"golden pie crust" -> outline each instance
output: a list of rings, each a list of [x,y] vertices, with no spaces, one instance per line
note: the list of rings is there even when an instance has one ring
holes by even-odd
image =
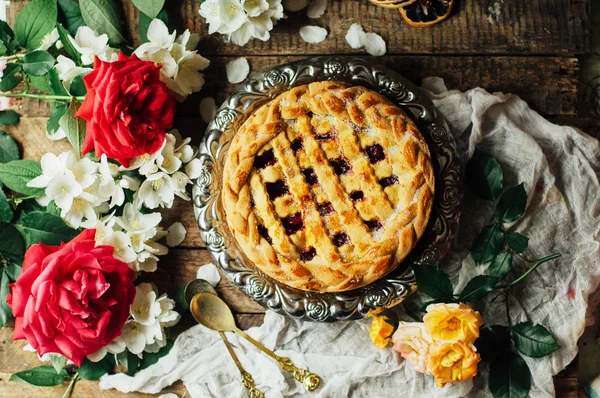
[[[246,256],[261,270],[276,280],[297,289],[325,292],[346,291],[364,286],[384,276],[395,268],[408,255],[424,232],[431,212],[434,193],[434,175],[428,146],[415,125],[403,111],[382,95],[368,89],[343,83],[325,81],[297,87],[283,93],[254,112],[241,127],[233,138],[225,164],[222,197],[227,223]]]

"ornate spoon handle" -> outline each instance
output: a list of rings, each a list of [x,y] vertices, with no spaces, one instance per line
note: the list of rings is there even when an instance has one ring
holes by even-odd
[[[229,342],[223,332],[219,332],[220,335],[225,345],[240,373],[242,377],[242,382],[244,386],[248,389],[248,398],[264,398],[264,394],[256,387],[252,375],[245,370],[242,365]]]
[[[240,329],[234,331],[243,337],[262,351],[277,361],[283,370],[293,374],[294,378],[298,381],[302,383],[305,388],[309,391],[313,391],[319,386],[320,380],[319,376],[312,373],[307,370],[296,367],[289,358],[279,356],[259,342]]]

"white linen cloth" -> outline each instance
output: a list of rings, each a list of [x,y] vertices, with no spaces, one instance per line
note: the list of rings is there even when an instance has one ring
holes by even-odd
[[[559,251],[563,257],[544,264],[513,290],[510,300],[512,323],[528,320],[545,325],[554,335],[562,348],[548,357],[540,359],[524,358],[532,372],[531,397],[550,397],[554,395],[552,376],[566,367],[576,356],[578,339],[584,330],[588,296],[596,289],[600,280],[599,254],[600,216],[599,194],[600,146],[597,140],[573,128],[554,125],[529,108],[525,102],[513,95],[491,94],[478,88],[466,92],[448,91],[440,78],[429,78],[424,83],[438,108],[446,117],[457,140],[464,165],[477,147],[494,155],[503,166],[506,187],[524,182],[529,197],[526,215],[511,226],[511,230],[521,232],[530,238],[530,249],[525,253],[528,258],[539,258]],[[418,373],[393,351],[376,349],[370,342],[368,320],[330,324],[302,323],[267,311],[263,325],[249,330],[251,335],[282,355],[290,357],[297,366],[305,367],[322,377],[322,384],[316,392],[308,393],[272,360],[232,333],[227,333],[245,368],[253,375],[257,385],[269,397],[436,397],[489,396],[487,385],[488,365],[480,365],[480,375],[474,379],[439,388],[434,385],[432,377]],[[240,376],[217,334],[201,326],[195,326],[179,336],[171,352],[157,363],[132,377],[122,374],[102,377],[100,388],[156,393],[180,378],[192,397],[244,397],[248,395],[240,382]],[[444,263],[444,270],[451,275],[456,291],[460,290],[472,276],[486,272],[487,266],[476,266],[468,253],[472,242],[483,226],[491,223],[493,211],[490,204],[475,198],[466,190],[460,231],[450,255]],[[491,304],[489,296],[480,309],[488,324],[507,324],[503,300]],[[528,266],[521,261],[516,261],[517,273],[522,273]]]

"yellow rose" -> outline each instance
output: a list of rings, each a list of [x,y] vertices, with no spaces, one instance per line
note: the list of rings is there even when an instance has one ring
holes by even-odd
[[[428,373],[429,353],[429,349],[432,339],[427,333],[424,328],[424,324],[419,322],[401,322],[392,337],[393,345],[392,349],[400,353],[402,357],[408,361],[418,372],[424,373]]]
[[[439,341],[462,340],[468,343],[473,343],[479,336],[479,328],[484,324],[480,314],[467,305],[462,304],[433,304],[427,307],[427,313],[423,319],[427,333],[431,335],[434,341]]]
[[[391,339],[392,335],[394,331],[394,325],[390,321],[388,317],[384,316],[373,316],[373,318],[370,330],[370,336],[373,343],[376,347],[381,348],[385,348],[389,343]]]
[[[474,377],[477,373],[477,365],[481,358],[475,351],[474,346],[463,341],[456,341],[452,342],[436,342],[431,345],[429,349],[429,371],[434,377],[435,383],[442,388],[446,383],[461,381]]]

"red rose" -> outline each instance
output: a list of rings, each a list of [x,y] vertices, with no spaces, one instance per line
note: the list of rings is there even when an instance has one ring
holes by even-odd
[[[160,80],[160,67],[149,61],[142,61],[135,54],[129,57],[121,53],[117,61],[108,63],[95,58],[93,71],[83,78],[88,92],[82,105],[75,116],[87,120],[86,135],[82,150],[83,155],[95,149],[97,158],[103,154],[120,162],[123,166],[128,167],[131,159],[141,155],[156,153],[162,146],[166,130],[172,126],[175,109],[175,97],[169,91],[165,83]]]
[[[95,230],[87,229],[69,243],[58,246],[50,246],[40,243],[30,247],[25,254],[22,274],[15,283],[10,285],[11,293],[7,298],[7,302],[12,309],[15,320],[14,340],[26,339],[40,355],[47,353],[59,353],[71,360],[79,367],[86,356],[97,351],[120,335],[122,328],[129,316],[129,310],[135,296],[136,290],[131,278],[135,275],[127,264],[113,257],[114,248],[110,246],[95,246]]]

